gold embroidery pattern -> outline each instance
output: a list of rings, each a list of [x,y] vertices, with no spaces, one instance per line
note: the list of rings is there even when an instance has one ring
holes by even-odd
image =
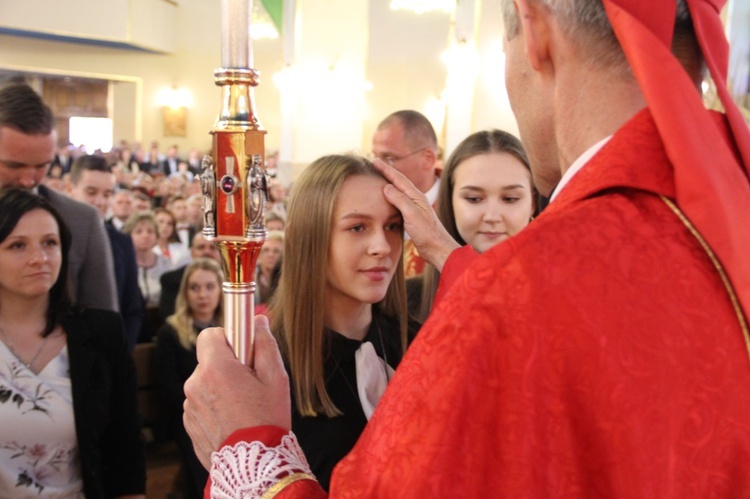
[[[289,475],[288,475],[276,483],[265,492],[261,497],[261,499],[272,499],[290,484],[300,480],[310,480],[317,481],[313,475],[306,473],[294,473]]]

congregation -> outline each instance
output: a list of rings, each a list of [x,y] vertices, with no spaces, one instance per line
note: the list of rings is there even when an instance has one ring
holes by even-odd
[[[355,444],[408,344],[414,339],[431,306],[438,271],[424,262],[405,234],[400,214],[378,191],[386,181],[367,158],[355,156],[329,156],[308,166],[288,204],[289,187],[270,175],[265,221],[268,234],[257,260],[255,310],[278,319],[277,338],[288,347],[288,367],[293,384],[300,384],[300,406],[295,409],[295,428],[310,455],[317,455],[316,471],[324,485],[334,466]],[[183,425],[184,383],[197,367],[196,340],[203,329],[223,325],[221,283],[224,278],[217,246],[203,235],[203,197],[199,182],[201,153],[194,148],[183,161],[175,145],[162,155],[154,142],[148,150],[123,141],[111,151],[88,154],[71,146],[53,149],[54,133],[47,126],[52,113],[29,86],[16,84],[0,90],[0,186],[12,193],[20,186],[79,213],[68,221],[74,228],[89,220],[82,230],[73,233],[74,242],[98,233],[100,246],[85,245],[86,253],[76,257],[75,243],[71,248],[71,261],[107,263],[94,274],[72,273],[73,289],[101,289],[113,289],[114,303],[104,303],[79,293],[71,306],[118,311],[122,319],[123,336],[131,353],[138,343],[156,344],[156,368],[163,400],[162,438],[175,439],[181,456],[180,497],[201,497],[207,477]],[[515,234],[532,220],[537,202],[527,158],[517,138],[496,129],[468,136],[447,162],[444,176],[435,133],[427,118],[414,110],[402,110],[385,117],[374,135],[371,158],[393,166],[419,184],[446,225],[460,232],[459,241],[481,252]],[[323,373],[297,371],[298,359],[320,355],[336,359],[336,366],[326,365],[323,370],[338,369],[343,378],[325,376],[325,387],[312,388],[309,382]],[[317,296],[311,323],[289,315],[311,296]],[[324,245],[338,256],[309,264],[308,245]],[[36,141],[37,157],[29,158],[6,140],[9,134],[18,142]],[[340,259],[357,268],[359,259],[374,262],[364,275],[336,262]],[[297,350],[311,330],[318,330],[316,345]],[[337,230],[336,214],[345,209],[359,214],[345,216],[346,226]],[[12,114],[19,105],[36,110],[36,118]],[[380,227],[361,212],[372,209],[384,219]],[[335,189],[326,196],[334,205],[320,205],[320,189]],[[276,154],[267,156],[266,172],[276,172]],[[316,402],[304,409],[305,400],[325,400],[330,389],[333,399],[322,406]],[[380,378],[378,364],[387,366],[385,378]],[[24,357],[11,350],[10,362]],[[378,338],[375,349],[362,348]],[[320,276],[310,275],[310,268],[318,269]],[[352,313],[358,326],[351,330]],[[488,183],[487,175],[498,177]]]
[[[471,133],[442,161],[435,132],[426,116],[409,109],[386,115],[372,135],[371,154],[328,154],[308,164],[289,187],[268,176],[267,239],[258,257],[255,329],[251,363],[240,362],[227,343],[221,283],[225,278],[217,248],[202,232],[201,153],[121,143],[112,152],[89,155],[57,148],[50,109],[28,85],[0,88],[0,417],[0,496],[144,498],[146,476],[132,352],[142,342],[153,346],[169,436],[177,443],[181,459],[180,497],[669,497],[746,497],[750,487],[744,464],[750,455],[747,319],[750,267],[740,250],[748,245],[750,134],[730,101],[723,100],[726,114],[706,111],[697,91],[704,63],[723,86],[725,37],[705,28],[721,22],[700,0],[656,0],[592,0],[574,16],[532,0],[503,0],[507,89],[524,141],[496,128]],[[266,173],[276,171],[276,155],[268,155]],[[711,140],[696,142],[693,129]],[[661,81],[676,82],[668,92]]]

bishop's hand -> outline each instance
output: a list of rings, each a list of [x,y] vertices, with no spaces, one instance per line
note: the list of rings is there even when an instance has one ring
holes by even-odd
[[[441,271],[450,253],[461,246],[450,235],[440,221],[424,194],[411,183],[405,176],[383,161],[376,158],[373,162],[374,166],[382,173],[390,183],[384,189],[385,198],[400,211],[404,220],[404,227],[423,259]]]
[[[264,425],[274,425],[289,430],[291,426],[291,410],[288,378],[275,340],[270,332],[267,317],[257,316],[255,320],[255,341],[254,370],[237,360],[227,342],[223,328],[209,328],[200,333],[197,342],[198,366],[185,384],[184,423],[198,457],[205,468],[210,469],[211,455],[235,430]]]

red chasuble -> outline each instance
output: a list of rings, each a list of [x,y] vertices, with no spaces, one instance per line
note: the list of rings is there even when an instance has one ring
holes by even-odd
[[[568,185],[544,213],[523,232],[477,258],[448,292],[411,346],[359,442],[334,471],[330,497],[661,497],[750,497],[750,364],[746,334],[714,262],[693,234],[661,197],[674,198],[673,173],[650,114],[645,110],[629,121]],[[278,497],[319,497],[323,494],[316,482],[302,480],[284,489]]]
[[[624,126],[569,184],[540,217],[521,233],[479,257],[449,291],[413,343],[356,447],[337,467],[332,478],[331,497],[672,497],[750,497],[750,359],[738,316],[715,266],[696,238],[660,196],[674,197],[672,171],[649,113],[645,110]],[[315,497],[322,493],[313,481],[300,481],[285,489],[279,497]]]

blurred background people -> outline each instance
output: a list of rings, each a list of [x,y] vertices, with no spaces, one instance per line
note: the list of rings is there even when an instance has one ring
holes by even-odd
[[[267,305],[270,301],[276,288],[280,271],[280,263],[283,255],[284,243],[284,232],[276,230],[268,231],[268,236],[261,249],[258,257],[255,278],[256,287],[255,300],[255,305]],[[266,308],[256,308],[256,313],[262,313]]]
[[[159,316],[162,321],[174,313],[176,300],[180,284],[187,265],[187,264],[165,273],[160,277],[161,291],[159,302]],[[197,232],[191,241],[190,252],[190,261],[199,258],[208,258],[220,263],[220,255],[218,249],[214,243],[207,240],[201,232]]]
[[[189,195],[186,200],[186,223],[192,227],[194,231],[198,231],[202,230],[204,220],[203,213],[204,196],[200,193]]]
[[[171,260],[173,267],[180,266],[184,264],[188,257],[187,245],[181,241],[176,231],[177,220],[170,211],[164,208],[156,208],[154,211],[154,216],[159,229],[159,235],[155,251],[167,257]]]
[[[273,211],[286,216],[286,210],[287,188],[280,180],[275,178],[270,181],[268,189],[268,212]]]
[[[182,461],[182,499],[199,499],[203,497],[203,489],[209,474],[196,457],[191,441],[184,428],[182,420],[184,399],[183,385],[198,365],[195,346],[198,335],[205,327],[223,326],[223,312],[221,286],[223,279],[222,271],[215,259],[199,258],[188,264],[185,270],[176,300],[175,311],[156,334],[158,377],[161,389],[164,395],[168,426],[172,430],[179,449]]]
[[[104,223],[114,263],[119,309],[124,321],[125,333],[132,350],[136,342],[143,325],[145,314],[144,304],[138,284],[138,271],[133,244],[131,238],[115,229],[113,225]],[[96,209],[103,221],[110,207],[110,202],[114,194],[115,178],[111,168],[102,156],[84,155],[75,159],[71,169],[69,195],[78,201],[91,205]]]
[[[146,314],[146,319],[139,335],[139,341],[149,341],[153,336],[162,322],[158,314],[158,308],[161,292],[161,285],[160,278],[166,272],[173,269],[173,265],[170,259],[164,255],[157,253],[155,249],[158,241],[159,231],[155,217],[151,211],[135,212],[128,220],[123,229],[126,234],[130,235],[135,250],[138,269],[138,284],[143,297]]]
[[[438,152],[437,137],[429,120],[419,112],[412,110],[402,110],[391,114],[378,125],[372,140],[372,154],[404,174],[421,192],[425,193],[430,204],[434,206],[437,196],[440,180],[438,165]],[[423,271],[425,264],[407,234],[404,246],[404,264],[407,277],[419,274]]]
[[[110,204],[110,212],[111,216],[107,219],[107,223],[116,229],[120,231],[129,217],[134,211],[134,204],[131,191],[125,188],[118,188],[113,195]]]
[[[285,227],[286,220],[286,216],[274,211],[270,211],[266,213],[265,224],[266,222],[266,228],[269,232],[272,231],[284,231]]]

